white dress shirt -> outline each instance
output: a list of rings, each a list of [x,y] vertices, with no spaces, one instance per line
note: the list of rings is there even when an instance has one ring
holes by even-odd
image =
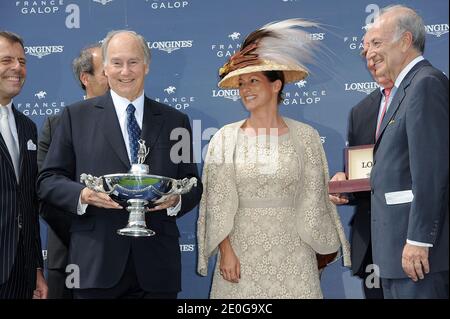
[[[11,100],[8,104],[3,106],[4,105],[0,104],[0,107],[6,107],[8,111],[8,120],[10,129],[15,142],[17,146],[17,150],[19,150],[19,143],[17,129],[14,114],[12,110],[12,105],[13,101]]]
[[[131,164],[131,156],[129,143],[129,139],[127,127],[127,108],[129,104],[133,104],[135,108],[135,117],[139,127],[142,131],[143,120],[144,104],[144,92],[138,97],[132,101],[120,96],[112,90],[110,90],[117,117],[119,121],[120,126],[126,147],[128,156]]]

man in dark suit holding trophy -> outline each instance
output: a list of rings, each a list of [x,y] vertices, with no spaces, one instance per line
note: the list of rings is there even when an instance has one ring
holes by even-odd
[[[132,31],[110,31],[103,43],[103,55],[105,71],[111,90],[102,96],[68,106],[65,110],[38,180],[39,195],[44,200],[67,211],[81,215],[72,225],[69,258],[69,263],[79,267],[80,285],[74,291],[74,298],[175,298],[181,289],[181,260],[176,219],[194,208],[199,202],[202,192],[202,187],[192,155],[192,136],[188,117],[177,110],[149,99],[144,95],[144,80],[149,70],[150,52],[144,38]],[[143,139],[150,152],[143,163],[149,165],[151,174],[180,179],[188,177],[198,177],[198,184],[188,194],[172,196],[146,214],[146,224],[157,233],[150,237],[131,237],[118,235],[116,230],[126,225],[129,214],[106,194],[88,188],[78,182],[82,173],[98,176],[128,172],[132,164],[136,163],[138,138]],[[181,149],[181,161],[176,161],[171,152],[172,146],[179,141],[169,138],[175,128],[189,133],[186,147]]]

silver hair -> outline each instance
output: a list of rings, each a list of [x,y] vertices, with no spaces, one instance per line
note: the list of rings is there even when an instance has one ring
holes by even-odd
[[[114,36],[120,33],[127,33],[133,36],[138,40],[143,52],[144,58],[144,64],[149,65],[150,65],[151,57],[151,53],[146,41],[144,37],[134,31],[128,30],[114,30],[109,32],[103,41],[102,46],[103,60],[103,64],[106,65],[107,61],[107,49],[110,42]]]
[[[418,15],[416,11],[406,6],[402,5],[391,5],[386,7],[385,7],[380,10],[380,17],[385,14],[394,10],[402,9],[402,14],[396,15],[395,18],[395,28],[394,41],[396,41],[400,38],[403,33],[409,31],[412,35],[413,47],[421,53],[423,53],[425,49],[425,41],[426,35],[424,23],[422,18]]]
[[[87,89],[81,80],[81,73],[84,72],[93,75],[95,70],[94,71],[93,54],[93,49],[97,48],[101,48],[101,43],[96,43],[91,45],[84,47],[80,52],[79,56],[74,59],[72,63],[72,69],[75,77],[78,81],[82,89],[85,90]]]

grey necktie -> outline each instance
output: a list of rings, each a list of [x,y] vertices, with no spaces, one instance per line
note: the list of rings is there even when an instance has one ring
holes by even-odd
[[[8,117],[8,109],[4,106],[0,106],[0,132],[5,142],[12,160],[17,180],[19,180],[19,154],[18,149],[10,128]]]

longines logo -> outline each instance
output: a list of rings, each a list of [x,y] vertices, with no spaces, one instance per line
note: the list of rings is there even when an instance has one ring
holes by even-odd
[[[230,99],[235,102],[240,99],[239,90],[237,89],[223,89],[215,90],[215,88],[212,92],[212,97],[216,98],[220,97],[221,98]]]
[[[378,84],[375,82],[356,82],[354,83],[345,83],[345,91],[356,91],[367,94],[367,95],[374,91],[375,89],[379,88]]]
[[[307,80],[301,80],[293,84],[298,88],[302,90],[301,92],[297,91],[286,91],[284,94],[284,98],[282,103],[285,105],[306,105],[317,104],[321,101],[321,97],[326,96],[326,90],[306,90],[307,86]]]
[[[195,233],[182,231],[181,234],[180,247],[180,251],[183,252],[194,252],[195,250],[195,240],[196,236]]]
[[[195,101],[195,97],[193,96],[180,96],[176,95],[177,88],[172,85],[170,85],[163,89],[164,93],[165,91],[165,96],[159,97],[155,97],[154,99],[158,102],[166,104],[178,110],[184,110],[190,107],[192,103],[196,102]]]
[[[53,46],[25,46],[25,54],[38,57],[40,59],[45,56],[54,53],[62,53],[64,48],[64,46],[60,45],[55,45]]]
[[[310,33],[309,36],[310,40],[315,41],[323,41],[325,37],[325,33]]]
[[[65,107],[65,101],[49,101],[47,98],[47,91],[43,90],[39,90],[34,93],[32,98],[28,102],[19,101],[16,105],[17,109],[27,116],[42,116],[46,117],[51,115],[55,115],[61,113],[63,108]]]
[[[95,2],[99,3],[104,6],[113,1],[114,0],[93,0],[93,2]]]
[[[193,44],[193,40],[180,40],[178,41],[165,41],[151,42],[147,42],[148,47],[151,49],[157,49],[163,51],[164,51],[170,54],[174,51],[185,48],[192,48]]]
[[[180,251],[183,252],[194,252],[195,248],[195,245],[193,244],[182,244],[178,245],[180,246]]]
[[[64,6],[64,0],[49,0],[45,1],[15,1],[16,6],[20,11],[20,13],[24,15],[33,14],[54,14],[59,13],[61,6]]]
[[[437,37],[440,37],[445,34],[449,32],[449,25],[447,24],[435,24],[433,25],[426,25],[425,27],[426,33],[433,35]]]
[[[213,44],[211,45],[211,49],[214,53],[215,51],[216,56],[220,58],[225,57],[229,57],[233,55],[237,51],[241,48],[240,37],[241,37],[241,33],[235,31],[227,35],[228,41],[228,43],[221,43]]]
[[[189,3],[188,1],[164,1],[148,0],[144,0],[148,3],[150,3],[152,9],[158,10],[159,9],[181,9],[186,7],[190,4]]]

